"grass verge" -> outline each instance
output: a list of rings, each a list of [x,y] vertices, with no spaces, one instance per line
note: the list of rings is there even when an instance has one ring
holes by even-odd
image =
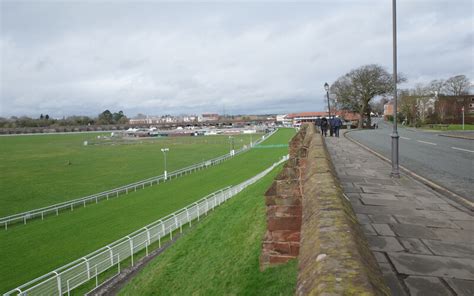
[[[462,124],[450,124],[446,127],[443,127],[443,128],[439,125],[435,124],[433,125],[424,125],[420,128],[427,130],[446,131],[462,131],[463,129]],[[465,130],[474,130],[474,125],[472,124],[465,124],[464,129]]]
[[[264,273],[259,271],[259,260],[261,245],[261,240],[265,231],[265,216],[264,193],[277,173],[279,169],[269,174],[261,180],[248,188],[222,206],[196,226],[194,230],[178,240],[170,249],[149,263],[119,294],[124,295],[293,295],[296,284],[297,272],[296,260],[292,261],[287,264],[267,269]]]

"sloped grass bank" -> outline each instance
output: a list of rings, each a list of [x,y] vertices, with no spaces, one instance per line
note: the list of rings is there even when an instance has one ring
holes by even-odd
[[[261,240],[265,231],[265,216],[264,193],[281,167],[279,167],[255,184],[251,186],[227,202],[194,227],[189,233],[180,239],[163,254],[155,259],[146,267],[120,291],[119,295],[293,295],[296,286],[297,270],[296,261],[292,261],[287,264],[268,269],[262,273],[259,269],[259,260],[261,245]]]

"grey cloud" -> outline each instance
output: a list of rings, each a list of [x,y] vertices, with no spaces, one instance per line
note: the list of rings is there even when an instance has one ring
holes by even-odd
[[[330,82],[355,67],[368,63],[378,63],[391,70],[391,8],[388,1],[317,1],[301,3],[220,3],[102,2],[98,4],[90,2],[2,2],[0,49],[1,53],[0,112],[2,116],[54,112],[55,116],[74,114],[96,114],[105,109],[121,109],[131,115],[141,112],[150,114],[216,112],[249,113],[266,113],[324,109],[324,82]],[[409,79],[407,86],[437,78],[443,78],[462,73],[473,79],[472,3],[460,0],[455,6],[448,1],[399,1],[399,68]]]

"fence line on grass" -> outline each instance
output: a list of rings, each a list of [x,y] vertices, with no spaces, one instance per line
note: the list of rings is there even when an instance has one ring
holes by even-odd
[[[210,194],[196,202],[150,224],[120,239],[77,260],[24,284],[4,294],[4,296],[17,295],[58,295],[69,294],[74,289],[94,279],[97,287],[98,283],[98,275],[116,266],[120,273],[120,262],[131,257],[131,264],[134,265],[134,255],[139,252],[145,250],[147,256],[149,245],[158,242],[158,248],[161,247],[161,240],[169,235],[172,240],[173,231],[182,231],[183,225],[191,225],[194,220],[199,220],[203,216],[250,185],[259,180],[280,164],[287,160],[290,156],[286,155],[280,160],[253,177],[237,185],[227,187]]]
[[[136,191],[155,184],[159,184],[171,179],[175,178],[219,164],[239,154],[249,150],[254,146],[259,144],[274,134],[277,130],[276,129],[271,132],[264,135],[250,146],[244,147],[232,153],[227,154],[186,167],[177,170],[167,174],[167,179],[163,174],[109,190],[84,197],[75,199],[68,201],[55,204],[49,206],[28,211],[0,218],[0,225],[3,225],[5,230],[7,230],[9,225],[16,223],[21,223],[25,224],[30,220],[37,218],[41,218],[42,220],[48,215],[59,215],[60,212],[65,211],[72,211],[78,207],[86,207],[87,204],[93,203],[97,203],[102,200],[117,197],[121,194],[127,194],[132,191]]]

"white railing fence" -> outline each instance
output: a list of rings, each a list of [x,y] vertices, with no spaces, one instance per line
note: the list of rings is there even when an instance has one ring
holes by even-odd
[[[169,235],[172,240],[173,231],[182,231],[183,225],[187,225],[191,226],[193,220],[200,220],[201,217],[238,193],[248,186],[259,180],[280,164],[288,159],[288,154],[279,161],[255,176],[237,185],[224,188],[213,193],[184,208],[177,211],[142,228],[94,252],[64,266],[20,286],[4,294],[4,296],[11,295],[58,295],[69,294],[72,290],[89,281],[95,279],[96,287],[98,284],[98,275],[116,266],[119,273],[120,271],[120,262],[129,258],[131,259],[131,264],[134,265],[134,255],[139,252],[145,249],[146,255],[148,255],[148,249],[151,244],[158,242],[158,248],[161,247],[161,240]]]
[[[254,146],[259,144],[274,134],[277,130],[271,132],[264,135],[251,146],[244,147],[236,151],[232,154],[230,153],[183,168],[177,170],[167,174],[167,179],[163,174],[106,191],[80,198],[28,211],[0,218],[0,225],[3,225],[5,230],[7,230],[9,225],[16,223],[21,223],[25,224],[30,220],[38,218],[44,219],[47,215],[57,215],[64,211],[72,211],[76,208],[81,207],[86,207],[87,204],[94,203],[116,197],[122,194],[126,194],[137,191],[139,189],[159,184],[171,179],[180,177],[221,163],[239,154],[249,150]]]

